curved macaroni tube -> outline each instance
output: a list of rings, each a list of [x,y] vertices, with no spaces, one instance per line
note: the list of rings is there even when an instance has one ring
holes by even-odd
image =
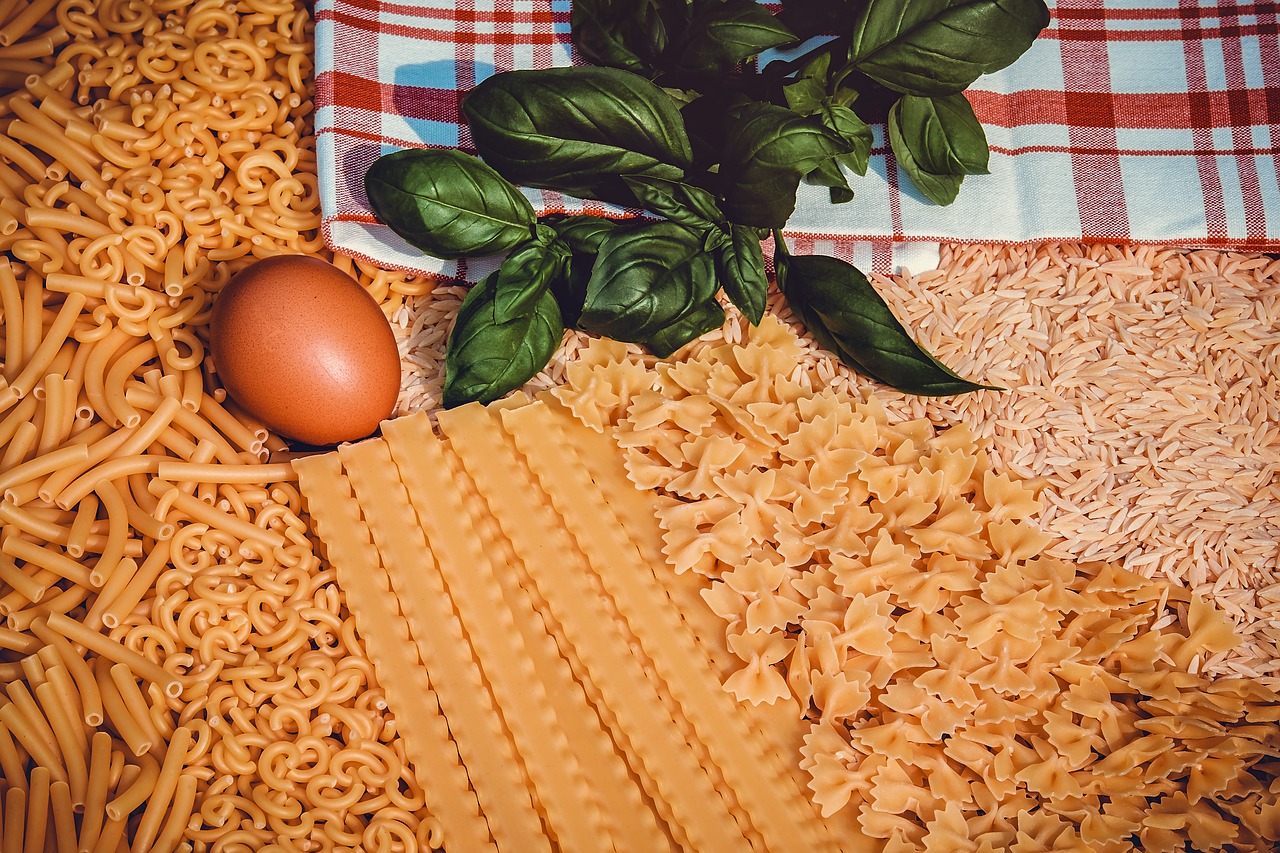
[[[67,339],[72,327],[86,303],[86,297],[80,293],[69,293],[65,298],[53,321],[41,337],[38,345],[21,371],[9,384],[20,396],[24,396],[30,392],[46,371]]]
[[[108,818],[114,820],[122,820],[152,795],[160,774],[160,764],[148,754],[143,753],[138,756],[141,772],[133,782],[105,805],[105,812]]]
[[[82,802],[85,798],[88,780],[87,746],[78,708],[79,704],[70,677],[62,667],[56,667],[47,671],[49,680],[35,688],[36,695],[53,730],[65,766],[73,802]]]

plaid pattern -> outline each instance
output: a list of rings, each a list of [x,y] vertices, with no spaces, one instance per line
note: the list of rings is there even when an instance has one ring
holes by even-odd
[[[967,178],[955,203],[943,208],[925,201],[898,171],[879,127],[868,176],[851,182],[858,198],[846,205],[830,205],[824,188],[802,186],[799,205],[787,227],[799,251],[835,254],[879,273],[905,267],[918,271],[936,265],[939,241],[1026,243],[1055,240],[1280,251],[1280,2],[1221,2],[1206,0],[1055,0],[1051,25],[1014,67],[982,78],[967,93],[989,136],[992,174]],[[491,260],[471,261],[468,267],[424,257],[374,221],[362,192],[363,173],[378,155],[404,146],[471,146],[458,114],[462,93],[494,71],[570,64],[570,0],[404,0],[319,0],[316,4],[317,128],[324,236],[335,250],[423,273],[478,278],[493,267]],[[625,213],[615,208],[533,190],[529,194],[538,210]]]

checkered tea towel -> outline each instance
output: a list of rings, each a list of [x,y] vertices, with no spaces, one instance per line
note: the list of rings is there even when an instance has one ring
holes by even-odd
[[[943,208],[924,199],[896,166],[879,127],[867,177],[850,176],[856,200],[833,206],[824,188],[804,186],[788,228],[796,251],[835,254],[876,272],[936,267],[939,241],[1029,243],[1050,240],[1280,250],[1280,2],[1238,0],[1051,0],[1052,22],[1028,52],[1006,70],[980,78],[967,92],[991,144],[990,175],[967,177],[954,204]],[[337,251],[428,274],[479,278],[491,265],[471,260],[468,267],[424,256],[374,220],[363,191],[363,174],[378,155],[406,146],[471,146],[458,109],[463,96],[476,82],[497,71],[565,65],[574,61],[569,41],[570,0],[318,0],[316,4],[317,150],[325,240]],[[538,211],[621,212],[550,192],[529,190]]]

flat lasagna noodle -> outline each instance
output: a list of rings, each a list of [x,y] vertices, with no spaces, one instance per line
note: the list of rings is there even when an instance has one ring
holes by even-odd
[[[800,727],[764,729],[759,720],[774,713],[741,707],[719,684],[731,651],[704,635],[717,621],[700,599],[701,583],[680,581],[666,568],[652,495],[632,486],[616,444],[578,421],[554,400],[517,400],[485,408],[474,404],[440,414],[438,434],[424,413],[385,423],[383,436],[295,462],[303,490],[382,683],[448,850],[717,850],[861,850],[864,838],[831,830],[803,788]],[[594,366],[624,383],[636,377],[610,353]],[[776,664],[779,650],[764,650],[763,663]]]

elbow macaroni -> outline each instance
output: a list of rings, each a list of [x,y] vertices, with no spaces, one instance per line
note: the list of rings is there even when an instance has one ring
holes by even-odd
[[[263,464],[284,445],[227,403],[204,351],[211,296],[243,265],[270,254],[322,252],[309,111],[311,19],[299,3],[262,0],[196,3],[62,0],[0,2],[0,65],[23,70],[0,76],[0,249],[0,449],[0,676],[0,796],[3,849],[207,849],[212,841],[258,849],[276,841],[332,847],[339,842],[420,850],[437,832],[384,705],[365,701],[375,684],[339,590],[313,549],[288,460]],[[343,261],[384,303],[425,292],[429,284]],[[353,797],[333,802],[331,767],[350,767],[376,754],[379,769]],[[258,759],[270,742],[296,743],[307,761],[284,773]],[[271,786],[268,800],[230,778],[261,766]],[[374,818],[378,801],[403,807]]]

